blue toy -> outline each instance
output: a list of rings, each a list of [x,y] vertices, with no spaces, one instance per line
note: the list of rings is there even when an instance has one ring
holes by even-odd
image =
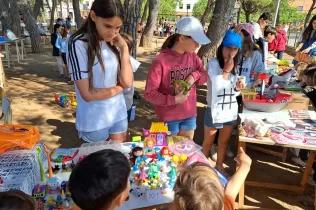
[[[171,166],[171,170],[168,175],[170,179],[171,180],[175,180],[176,178],[176,167],[175,166]]]

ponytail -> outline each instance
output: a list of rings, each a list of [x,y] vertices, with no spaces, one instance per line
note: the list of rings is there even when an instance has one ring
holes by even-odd
[[[179,34],[174,34],[170,36],[169,36],[163,44],[161,48],[162,49],[168,48],[172,48],[174,45],[179,39],[181,35]]]

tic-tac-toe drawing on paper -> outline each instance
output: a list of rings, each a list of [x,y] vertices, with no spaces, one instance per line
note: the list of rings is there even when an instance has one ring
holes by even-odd
[[[216,76],[212,77],[212,103],[211,107],[212,113],[213,123],[220,123],[232,121],[237,119],[237,111],[238,109],[236,99],[236,91],[235,93],[233,82],[230,80],[224,80],[221,74],[220,76]]]

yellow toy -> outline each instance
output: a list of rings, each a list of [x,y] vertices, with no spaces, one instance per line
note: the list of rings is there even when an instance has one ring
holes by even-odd
[[[186,161],[187,159],[187,155],[183,154],[181,154],[180,157],[180,162],[182,162],[182,163]]]
[[[246,100],[255,100],[256,98],[256,96],[257,94],[255,89],[243,89],[241,92],[242,98]]]
[[[77,106],[77,102],[75,97],[75,93],[72,93],[71,96],[71,105],[73,106]]]
[[[176,167],[178,165],[179,161],[179,156],[175,155],[174,155],[172,157],[172,162]]]

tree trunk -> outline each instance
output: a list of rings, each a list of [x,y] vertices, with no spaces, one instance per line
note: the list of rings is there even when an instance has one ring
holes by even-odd
[[[125,11],[124,26],[123,31],[128,34],[132,36],[133,40],[133,45],[131,51],[131,55],[135,58],[136,58],[137,38],[137,28],[139,17],[140,19],[142,4],[142,0],[125,0],[124,5]]]
[[[63,18],[63,13],[62,4],[62,0],[59,0],[60,8],[60,14],[61,12],[60,18]]]
[[[43,52],[43,46],[41,42],[41,38],[40,33],[38,27],[34,18],[29,4],[22,0],[19,0],[18,2],[18,6],[19,10],[23,16],[24,17],[24,21],[26,26],[26,30],[29,32],[31,41],[32,51],[34,53],[39,53]]]
[[[67,12],[67,17],[69,17],[69,0],[66,0]]]
[[[149,2],[149,13],[146,25],[141,37],[140,44],[140,46],[145,47],[151,47],[152,37],[153,39],[153,33],[156,26],[158,16],[158,12],[160,3],[160,0],[148,0]]]
[[[200,21],[203,27],[205,25],[206,21],[207,20],[209,16],[215,0],[208,0],[208,3],[206,8],[201,18],[201,21]]]
[[[1,14],[2,30],[4,32],[6,32],[7,29],[11,30],[17,37],[20,37],[21,35],[20,16],[19,10],[17,6],[17,2],[16,1],[0,0],[0,12],[1,10],[0,16]]]
[[[306,28],[308,24],[312,13],[315,8],[316,0],[313,0],[313,2],[306,16],[304,24],[304,28]]]
[[[250,21],[250,13],[249,12],[245,12],[245,14],[246,22],[249,23]]]
[[[35,19],[36,20],[40,12],[40,9],[43,8],[43,0],[35,0],[35,4],[33,10],[33,15]]]
[[[198,52],[199,57],[203,60],[205,58],[210,58],[215,57],[216,53],[216,50],[220,44],[226,32],[230,17],[233,12],[234,7],[235,3],[235,0],[227,0],[225,1],[219,0],[215,2],[215,6],[211,22],[208,28],[207,35],[211,40],[212,41],[211,43],[207,45],[203,45]]]
[[[78,29],[82,26],[82,20],[80,11],[79,0],[72,0],[73,4],[73,8],[75,21],[77,26],[77,30]]]
[[[53,29],[55,20],[54,16],[55,18],[55,13],[57,5],[57,0],[52,0],[52,4],[50,16],[50,28],[52,33],[54,29],[54,27]]]
[[[149,0],[147,0],[147,1],[144,8],[143,14],[141,19],[140,23],[142,26],[145,21],[146,21],[147,17],[148,10]]]

